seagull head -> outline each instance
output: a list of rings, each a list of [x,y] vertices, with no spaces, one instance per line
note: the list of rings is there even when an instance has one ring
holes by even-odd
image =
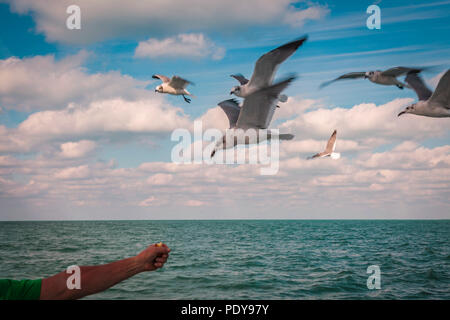
[[[240,86],[235,86],[231,89],[230,94],[230,95],[235,94],[237,96],[241,96],[241,90]]]
[[[369,71],[367,72],[366,72],[364,77],[365,79],[369,78],[369,79],[373,77],[374,73],[374,71]]]
[[[163,90],[162,85],[160,85],[155,88],[155,92],[162,93],[163,93]]]
[[[407,106],[403,111],[398,114],[398,118],[399,117],[404,114],[409,113],[415,113],[415,108],[416,104],[414,104]]]

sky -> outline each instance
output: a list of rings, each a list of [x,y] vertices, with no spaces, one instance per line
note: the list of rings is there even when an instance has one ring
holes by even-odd
[[[397,114],[417,99],[413,90],[373,84],[367,80],[340,81],[320,90],[320,84],[347,72],[381,70],[397,66],[430,67],[421,75],[432,90],[450,65],[450,1],[384,1],[201,0],[129,1],[109,0],[0,0],[0,220],[171,219],[450,219],[450,120]],[[230,97],[230,89],[238,83],[229,76],[238,72],[250,78],[256,60],[270,49],[308,34],[308,40],[278,69],[276,80],[295,73],[298,78],[284,92],[289,98],[276,112],[270,127],[296,136],[293,140],[280,142],[279,172],[275,175],[261,176],[260,165],[178,164],[171,161],[171,151],[178,142],[170,140],[172,132],[181,127],[192,131],[194,122],[201,120],[204,128],[226,129],[229,122],[217,103]],[[187,89],[195,95],[189,105],[180,97],[154,93],[159,81],[151,78],[153,74],[178,75],[193,82]],[[334,129],[338,131],[336,151],[341,153],[340,160],[324,159],[309,161],[307,157],[322,150]],[[67,6],[77,4],[81,11],[81,30],[66,28]],[[381,10],[381,29],[371,29],[366,26],[368,5],[377,4]]]

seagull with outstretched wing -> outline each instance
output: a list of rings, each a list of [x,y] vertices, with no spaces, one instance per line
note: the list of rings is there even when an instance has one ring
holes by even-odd
[[[247,96],[244,100],[242,107],[239,106],[237,101],[233,99],[223,101],[218,104],[228,117],[230,128],[222,138],[217,141],[216,145],[211,154],[212,158],[217,150],[231,148],[239,144],[239,140],[245,145],[258,143],[265,139],[270,140],[275,136],[268,130],[263,138],[259,134],[259,129],[267,129],[273,117],[276,107],[276,103],[280,94],[296,77],[292,76],[277,83],[254,92]],[[294,136],[290,134],[280,134],[276,136],[281,140],[291,140]],[[246,131],[253,128],[258,134],[251,137],[246,135]]]
[[[410,73],[418,73],[426,69],[424,68],[395,67],[384,71],[380,71],[354,72],[348,73],[338,77],[330,81],[325,82],[320,85],[320,88],[327,86],[334,82],[341,80],[350,79],[361,79],[359,78],[369,79],[371,82],[382,85],[394,85],[401,89],[409,86],[397,79],[397,77]]]
[[[422,79],[414,72],[408,74],[405,81],[411,86],[416,93],[419,100],[418,102],[406,107],[406,109],[398,114],[398,116],[408,113],[423,116],[442,118],[440,117],[450,117],[450,68],[441,78],[433,94],[430,89],[426,87]]]
[[[272,85],[276,72],[281,64],[288,58],[307,40],[307,35],[301,38],[283,45],[266,53],[259,58],[255,64],[253,74],[250,80],[246,79],[242,74],[235,74],[230,76],[239,81],[240,85],[232,88],[230,94],[234,94],[239,97],[246,97],[254,92],[266,87]],[[281,94],[278,98],[279,101],[283,102],[287,101],[287,97]]]
[[[193,84],[193,83],[178,76],[174,76],[170,79],[163,75],[154,74],[152,78],[161,80],[163,83],[155,88],[155,92],[168,94],[175,95],[181,95],[187,103],[191,103],[191,99],[185,97],[185,94],[189,96],[194,97],[191,93],[186,90],[186,88],[189,84]]]
[[[340,157],[340,153],[335,153],[336,142],[337,134],[337,130],[334,130],[334,131],[331,136],[327,143],[327,145],[324,151],[320,153],[318,153],[308,158],[309,159],[321,158],[326,157],[330,157],[333,159],[339,159]]]

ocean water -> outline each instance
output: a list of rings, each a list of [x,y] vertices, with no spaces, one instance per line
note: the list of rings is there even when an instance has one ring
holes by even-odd
[[[365,221],[251,220],[235,221],[84,221],[62,222],[0,222],[0,278],[12,278],[17,279],[45,277],[64,270],[69,264],[88,265],[102,264],[137,254],[149,244],[164,241],[172,250],[170,257],[164,268],[154,272],[143,273],[127,280],[108,290],[84,299],[450,299],[450,220],[436,221]],[[381,290],[371,290],[367,289],[367,268],[371,265],[379,265],[381,272]]]

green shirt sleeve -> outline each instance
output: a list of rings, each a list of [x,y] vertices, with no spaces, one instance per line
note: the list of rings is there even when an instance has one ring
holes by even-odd
[[[41,288],[41,283],[42,279],[34,280],[20,280],[0,279],[0,300],[39,300],[40,296]]]

